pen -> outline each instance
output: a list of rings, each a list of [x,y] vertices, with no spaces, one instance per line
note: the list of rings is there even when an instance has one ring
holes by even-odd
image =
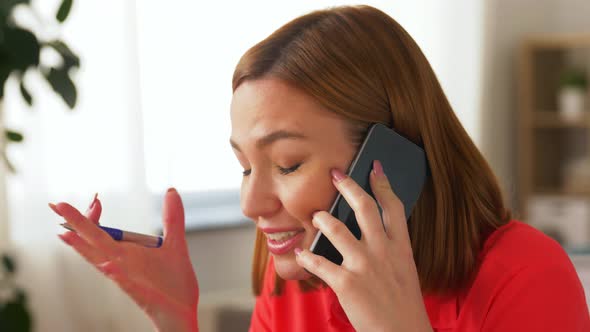
[[[109,227],[101,226],[99,224],[99,227],[110,235],[114,240],[119,241],[123,241],[130,242],[145,246],[147,247],[158,248],[162,245],[163,239],[161,236],[154,236],[132,232]],[[67,223],[61,223],[60,225],[68,230],[76,232],[72,226]]]

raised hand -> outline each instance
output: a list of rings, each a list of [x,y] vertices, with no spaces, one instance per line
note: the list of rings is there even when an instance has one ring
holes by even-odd
[[[74,249],[86,260],[119,285],[149,316],[160,331],[197,331],[197,309],[199,294],[197,279],[191,263],[185,238],[184,225],[184,210],[180,196],[175,189],[169,189],[165,196],[163,210],[164,241],[160,248],[148,248],[132,243],[115,241],[105,232],[98,227],[102,206],[96,195],[86,215],[82,215],[78,210],[67,203],[50,204],[51,208],[74,228],[75,232],[69,231],[58,236]]]

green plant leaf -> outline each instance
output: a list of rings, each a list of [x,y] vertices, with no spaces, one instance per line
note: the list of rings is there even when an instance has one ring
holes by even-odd
[[[74,109],[77,99],[77,91],[75,86],[73,82],[69,76],[67,69],[63,68],[50,68],[49,72],[44,74],[45,78],[50,84],[55,92],[57,92],[71,109]]]
[[[29,106],[32,106],[33,100],[32,102],[32,97],[31,95],[24,85],[24,81],[21,79],[19,86],[20,87],[20,91],[22,96],[25,100]]]
[[[80,60],[78,56],[73,52],[71,50],[63,41],[59,40],[54,40],[44,44],[44,46],[48,46],[53,48],[61,55],[64,62],[64,66],[67,70],[73,67],[80,67]]]
[[[588,79],[586,73],[583,69],[574,68],[570,68],[561,74],[560,83],[563,86],[577,87],[581,89],[585,89],[588,84]]]
[[[56,15],[56,19],[61,23],[65,21],[69,14],[73,3],[73,0],[63,0],[60,6]]]
[[[0,59],[0,100],[3,99],[4,93],[4,87],[5,83],[9,76],[9,73],[7,68],[5,71],[3,71],[2,62]]]
[[[5,132],[6,136],[6,139],[10,142],[22,142],[23,138],[24,138],[22,134],[18,132],[7,129]]]
[[[21,4],[29,4],[31,0],[1,0],[0,3],[0,23],[5,24],[6,20],[11,13],[12,10],[16,5]]]
[[[0,10],[4,10],[8,11],[18,4],[29,4],[30,2],[30,0],[3,0],[1,1],[0,2]]]
[[[14,291],[16,292],[15,301],[18,303],[24,304],[27,302],[27,298],[26,293],[21,289],[19,288]]]
[[[1,308],[0,313],[0,326],[2,327],[2,331],[28,332],[32,331],[32,320],[31,315],[28,311],[24,304],[17,302],[12,301],[7,303]]]
[[[8,255],[6,254],[2,254],[2,264],[4,268],[4,269],[8,274],[12,274],[16,271],[16,267],[14,262],[12,258]]]
[[[29,66],[39,66],[40,47],[39,43],[35,35],[31,31],[16,27],[7,27],[3,27],[4,40],[0,45],[0,73],[6,74],[7,71],[9,75],[12,71],[18,71],[25,72]]]

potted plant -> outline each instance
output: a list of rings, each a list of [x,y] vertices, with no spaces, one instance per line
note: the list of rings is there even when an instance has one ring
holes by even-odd
[[[9,256],[1,252],[5,248],[9,246],[7,201],[5,177],[8,171],[14,172],[15,168],[10,162],[6,153],[7,143],[23,141],[23,135],[18,131],[5,128],[3,120],[2,107],[6,83],[9,77],[15,77],[19,85],[20,92],[27,104],[33,105],[33,96],[27,88],[24,79],[25,73],[29,71],[38,71],[51,87],[64,101],[70,109],[74,108],[77,98],[77,93],[75,85],[70,76],[72,69],[78,68],[80,63],[77,55],[62,41],[58,39],[44,40],[28,29],[19,25],[15,20],[13,15],[14,9],[18,6],[34,13],[29,0],[0,0],[0,254],[2,261],[2,269],[0,269],[0,329],[15,332],[27,332],[31,331],[32,322],[30,313],[27,309],[25,292],[13,282],[15,267],[14,260]],[[51,48],[62,58],[58,65],[45,64],[40,59],[40,53],[45,48]],[[63,23],[67,18],[74,0],[62,0],[55,17],[58,24]]]
[[[579,120],[582,115],[585,108],[587,93],[588,82],[585,70],[575,68],[571,68],[563,72],[561,76],[560,85],[558,95],[558,104],[560,116],[566,121],[571,122]]]

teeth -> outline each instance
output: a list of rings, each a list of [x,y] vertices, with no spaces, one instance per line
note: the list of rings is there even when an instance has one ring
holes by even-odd
[[[290,231],[288,232],[267,233],[266,236],[271,240],[280,242],[288,239],[298,233],[297,231]]]

